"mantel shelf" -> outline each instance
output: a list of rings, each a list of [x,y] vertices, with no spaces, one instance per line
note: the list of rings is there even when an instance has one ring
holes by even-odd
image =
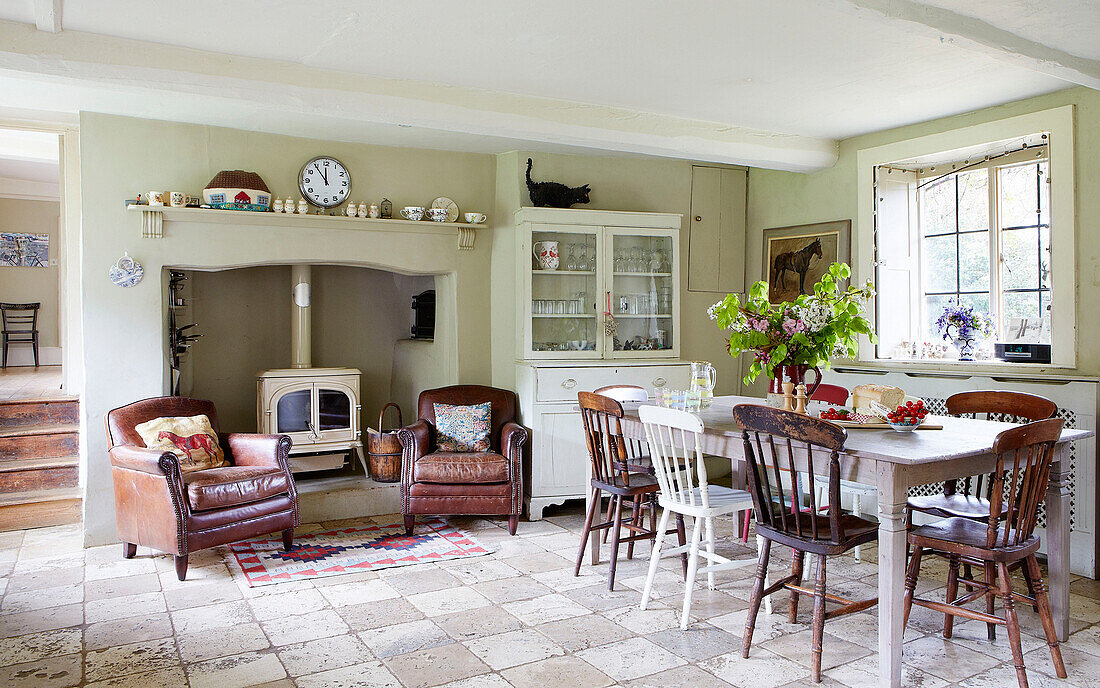
[[[163,222],[189,222],[209,224],[230,224],[255,226],[308,228],[338,230],[409,232],[433,234],[457,234],[459,250],[473,250],[476,230],[485,226],[476,224],[352,217],[308,214],[304,215],[279,213],[157,206],[131,204],[127,210],[142,213],[142,238],[163,238]]]

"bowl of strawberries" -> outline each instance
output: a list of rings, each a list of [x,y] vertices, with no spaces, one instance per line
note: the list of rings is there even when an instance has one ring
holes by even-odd
[[[889,425],[897,432],[911,432],[921,425],[927,415],[927,411],[922,400],[906,400],[893,411],[887,414],[886,419]]]

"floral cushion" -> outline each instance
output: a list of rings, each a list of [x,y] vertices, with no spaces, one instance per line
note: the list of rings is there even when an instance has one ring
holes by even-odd
[[[445,452],[483,452],[490,449],[491,411],[491,402],[486,402],[478,404],[465,406],[433,403],[437,436],[437,450]]]
[[[228,465],[208,417],[202,414],[188,417],[161,417],[139,424],[134,427],[148,448],[160,449],[176,454],[180,459],[180,470],[186,472],[215,468]]]

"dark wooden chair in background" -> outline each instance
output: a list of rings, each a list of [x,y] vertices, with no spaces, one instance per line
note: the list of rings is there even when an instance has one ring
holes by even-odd
[[[0,367],[7,367],[9,343],[28,343],[32,346],[35,367],[39,366],[39,332],[37,326],[38,311],[41,303],[0,303],[0,314],[2,314],[2,361]]]
[[[944,637],[951,638],[953,616],[959,616],[1006,626],[1020,688],[1028,687],[1015,602],[1022,601],[1037,607],[1058,678],[1067,677],[1041,572],[1035,556],[1041,540],[1034,534],[1040,503],[1044,497],[1055,444],[1062,432],[1062,419],[1049,419],[1007,430],[999,434],[992,446],[997,458],[985,523],[968,518],[954,517],[931,524],[914,527],[908,532],[907,541],[913,549],[907,569],[904,603],[904,617],[906,624],[913,604],[946,613]],[[996,586],[989,575],[983,581],[959,578],[958,565],[950,568],[945,603],[914,597],[922,556],[926,550],[979,561],[996,568]],[[1019,562],[1032,595],[1024,595],[1012,589],[1009,565]],[[1003,599],[1004,618],[992,615],[992,599],[998,595]],[[987,611],[983,613],[963,606],[980,598],[987,599]],[[972,591],[959,598],[957,590],[961,581]]]
[[[632,559],[634,542],[641,540],[653,540],[655,536],[657,514],[652,496],[659,488],[650,463],[649,471],[631,470],[631,464],[636,465],[637,457],[631,455],[631,448],[638,446],[623,437],[621,426],[623,411],[621,404],[614,399],[596,393],[580,392],[578,398],[591,468],[591,500],[586,517],[574,574],[578,575],[592,531],[611,530],[611,551],[608,589],[614,590],[619,547],[622,542],[628,543],[627,557]],[[613,516],[603,523],[595,523],[596,515],[601,512],[602,497],[605,492],[611,497],[610,511]],[[630,519],[624,523],[623,518],[624,501],[631,506]],[[650,527],[645,529],[643,509],[650,511]],[[681,545],[686,538],[686,533],[680,529]],[[621,534],[624,527],[630,534],[624,538]]]
[[[812,674],[814,682],[821,682],[821,653],[825,620],[864,610],[876,604],[878,598],[854,601],[826,594],[826,557],[843,554],[856,546],[877,541],[877,524],[844,512],[840,505],[839,455],[846,441],[846,430],[826,421],[791,412],[758,405],[742,404],[733,409],[734,419],[742,428],[749,473],[749,485],[755,507],[757,535],[764,538],[743,636],[743,657],[748,657],[756,619],[762,599],[785,588],[790,591],[789,622],[796,622],[799,595],[808,595],[814,598],[812,656]],[[794,549],[790,575],[765,585],[772,541]],[[790,477],[807,472],[812,482],[815,475],[826,472],[829,480],[829,504],[826,513],[820,513],[814,490],[803,491],[800,481]],[[812,590],[802,586],[805,553],[817,555],[816,583]],[[826,601],[842,604],[839,608],[826,612]]]
[[[1018,423],[1025,423],[1049,419],[1058,411],[1054,401],[1035,395],[1010,391],[970,391],[954,394],[946,400],[947,412],[953,416]],[[938,518],[961,518],[985,522],[990,513],[991,498],[996,480],[995,473],[945,481],[943,494],[912,496],[907,500],[906,515],[906,528],[911,530],[914,511]],[[979,563],[947,554],[949,568],[963,567],[963,580],[972,579],[971,566]],[[993,563],[987,563],[984,568],[986,586],[994,583],[995,573]],[[1002,500],[998,517],[1003,520],[1007,515],[1008,505]],[[996,633],[994,624],[987,625],[988,638],[994,641]],[[993,597],[987,597],[987,613],[993,612]],[[1036,594],[1031,588],[1031,579],[1025,576],[1032,597]],[[950,618],[945,616],[945,629],[950,623]],[[1017,562],[1013,568],[1023,565]]]

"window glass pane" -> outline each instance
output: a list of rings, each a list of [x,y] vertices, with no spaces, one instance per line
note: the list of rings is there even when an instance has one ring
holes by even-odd
[[[927,341],[936,342],[941,341],[942,337],[938,332],[936,326],[936,321],[942,313],[945,306],[955,301],[955,296],[951,295],[943,295],[941,296],[926,296],[924,300],[924,307],[923,318],[924,324],[923,339]]]
[[[933,184],[928,184],[921,188],[919,196],[920,227],[923,235],[936,234],[956,231],[955,206],[955,174]]]
[[[1003,310],[1005,319],[1012,318],[1040,318],[1042,314],[1040,309],[1038,292],[1008,292],[1003,295]]]
[[[1025,229],[1005,230],[1001,231],[1001,281],[1003,289],[1037,289],[1039,285],[1039,236],[1037,228]]]
[[[1047,161],[1039,163],[1040,182],[1039,188],[1040,222],[1044,224],[1049,225],[1051,221],[1050,216],[1050,196],[1049,171],[1049,165]]]
[[[982,290],[989,291],[989,235],[987,231],[959,235],[959,290],[964,291],[975,291]]]
[[[1000,224],[1005,227],[1027,226],[1037,224],[1038,197],[1037,192],[1037,164],[1028,164],[999,169]]]
[[[1039,275],[1041,288],[1051,288],[1051,276],[1050,272],[1051,258],[1050,235],[1051,231],[1049,227],[1044,227],[1039,229],[1040,245],[1040,271]]]
[[[956,279],[957,269],[957,235],[951,234],[945,236],[929,237],[922,239],[922,256],[921,265],[922,279],[925,292],[935,292],[956,291],[957,287]]]
[[[960,295],[959,300],[962,305],[971,307],[978,311],[988,314],[990,313],[990,302],[988,292],[977,294],[964,294]]]
[[[958,224],[960,232],[988,229],[989,219],[988,180],[988,173],[986,169],[981,169],[968,172],[964,172],[957,175],[958,194]]]

